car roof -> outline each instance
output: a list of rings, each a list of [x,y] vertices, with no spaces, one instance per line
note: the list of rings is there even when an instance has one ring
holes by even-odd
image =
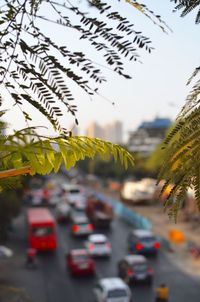
[[[115,277],[111,277],[113,278],[104,278],[99,280],[100,285],[103,286],[106,291],[112,290],[117,288],[118,289],[127,289],[127,285],[125,283],[122,279]]]
[[[133,230],[132,233],[134,235],[141,238],[144,237],[150,237],[155,236],[152,232],[151,230],[137,229],[135,230]]]
[[[70,254],[73,256],[84,255],[88,255],[88,251],[85,249],[74,249],[70,251]]]
[[[136,263],[146,263],[147,261],[146,257],[142,255],[128,255],[124,257],[124,260],[128,262],[128,264],[132,265]]]
[[[104,242],[107,241],[107,237],[105,235],[101,234],[93,234],[89,236],[88,239],[89,241],[94,242],[102,242],[100,241]]]

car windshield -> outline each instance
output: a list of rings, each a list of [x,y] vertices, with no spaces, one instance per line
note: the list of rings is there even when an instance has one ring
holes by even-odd
[[[33,228],[32,229],[32,235],[35,236],[39,237],[41,236],[45,236],[49,235],[53,233],[53,228],[47,227],[35,227]]]
[[[107,295],[108,298],[118,298],[127,297],[127,293],[125,289],[113,289],[115,290],[110,290]]]

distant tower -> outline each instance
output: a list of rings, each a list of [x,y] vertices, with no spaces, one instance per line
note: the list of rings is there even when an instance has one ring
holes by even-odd
[[[105,139],[112,142],[112,143],[116,143],[119,144],[123,142],[122,132],[122,123],[119,121],[113,121],[113,122],[108,124],[104,127]]]
[[[103,139],[104,137],[104,135],[102,127],[100,127],[96,122],[92,122],[87,126],[86,131],[86,136],[93,138],[95,138],[95,137]]]

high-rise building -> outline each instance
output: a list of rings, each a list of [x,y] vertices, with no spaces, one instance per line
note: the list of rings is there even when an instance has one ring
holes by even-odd
[[[122,135],[122,123],[119,121],[114,121],[108,124],[104,127],[104,131],[105,139],[112,142],[113,143],[118,143],[118,144],[122,143],[123,140]]]
[[[100,126],[95,122],[91,122],[86,129],[86,136],[93,138],[97,137],[98,138],[104,139],[104,135],[103,131],[104,132],[101,126]]]
[[[122,138],[122,123],[119,121],[114,121],[110,123],[103,126],[98,125],[96,122],[93,122],[89,124],[86,130],[86,135],[93,138],[96,137],[98,137],[102,139],[107,140],[113,143],[122,143],[123,139]]]

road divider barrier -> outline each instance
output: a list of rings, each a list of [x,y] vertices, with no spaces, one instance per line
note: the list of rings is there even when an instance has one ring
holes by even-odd
[[[119,201],[105,195],[101,193],[95,193],[97,192],[94,193],[96,197],[97,198],[103,202],[105,202],[112,205],[114,211],[117,216],[123,219],[132,225],[136,228],[141,229],[145,229],[149,230],[152,229],[152,225],[151,221],[147,218],[135,212],[124,205]]]

